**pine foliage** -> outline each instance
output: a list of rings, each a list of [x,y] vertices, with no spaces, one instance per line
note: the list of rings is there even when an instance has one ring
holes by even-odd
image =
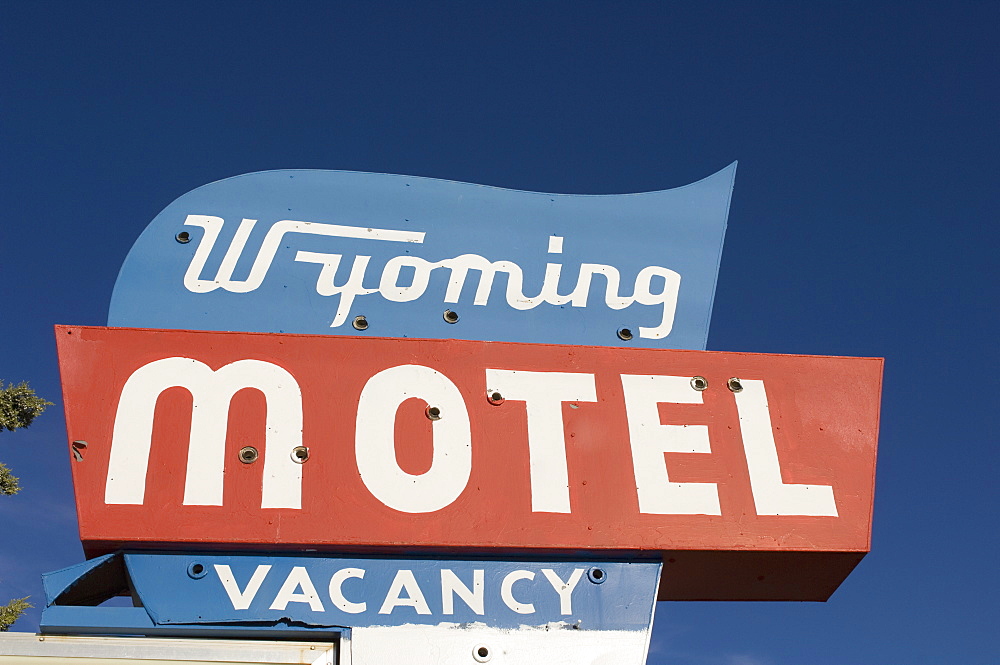
[[[0,431],[7,430],[11,431],[26,427],[52,403],[38,397],[25,381],[17,385],[11,384],[3,389],[3,381],[0,379]]]
[[[41,398],[24,382],[16,385],[10,384],[5,388],[2,380],[0,380],[0,432],[6,430],[11,431],[27,427],[52,403]],[[5,605],[0,605],[0,632],[6,632],[9,628],[31,605],[26,597],[12,600]],[[18,478],[13,475],[8,467],[0,461],[0,495],[15,495],[20,489]]]
[[[0,494],[7,495],[15,495],[20,489],[20,487],[18,478],[14,476],[6,465],[0,462]]]
[[[13,623],[23,614],[25,610],[33,606],[27,602],[27,597],[23,598],[11,600],[7,605],[0,606],[0,632],[6,632]]]

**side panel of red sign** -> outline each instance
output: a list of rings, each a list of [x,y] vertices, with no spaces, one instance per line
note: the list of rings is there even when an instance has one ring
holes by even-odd
[[[662,597],[694,598],[751,597],[826,598],[869,548],[882,361],[877,359],[563,346],[489,342],[59,327],[57,333],[69,438],[77,453],[73,469],[82,542],[90,555],[122,546],[420,552],[663,551],[665,563]],[[713,584],[742,565],[729,552],[743,553],[758,589],[741,591],[739,583]]]

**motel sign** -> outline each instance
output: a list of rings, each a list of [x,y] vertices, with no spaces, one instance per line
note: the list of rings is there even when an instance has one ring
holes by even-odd
[[[684,188],[630,195],[583,196],[525,192],[406,176],[328,171],[276,171],[239,176],[201,187],[169,204],[142,233],[121,267],[106,327],[57,326],[56,333],[84,563],[46,575],[42,631],[50,634],[209,637],[233,641],[306,640],[318,665],[367,665],[405,657],[411,663],[644,663],[657,600],[827,600],[870,548],[882,359],[704,351],[736,164]],[[99,654],[120,643],[84,642],[75,655]],[[102,599],[131,594],[135,607],[95,607]],[[299,657],[286,650],[263,662],[289,662]]]
[[[242,542],[261,546],[292,545],[335,551],[342,546],[530,550],[563,549],[650,550],[739,548],[759,551],[825,547],[857,552],[866,549],[881,360],[475,342],[62,327],[57,330],[65,386],[72,394],[89,388],[88,400],[67,406],[69,436],[89,444],[73,467],[83,544],[95,554],[140,541],[146,544]],[[842,431],[828,433],[820,421],[833,415]],[[252,447],[254,462],[239,458]]]

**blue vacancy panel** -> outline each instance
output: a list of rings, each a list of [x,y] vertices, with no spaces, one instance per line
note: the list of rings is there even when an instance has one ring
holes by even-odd
[[[202,186],[174,201],[150,223],[128,255],[115,286],[108,320],[110,326],[457,339],[693,349],[705,349],[736,164],[683,188],[635,194],[590,196],[537,193],[408,176],[334,171],[289,170],[247,174]]]
[[[354,627],[477,623],[498,628],[558,624],[580,630],[646,631],[651,622],[661,561],[527,561],[342,558],[287,556],[125,554],[125,562],[133,584],[154,624],[275,624],[287,621],[314,627]]]

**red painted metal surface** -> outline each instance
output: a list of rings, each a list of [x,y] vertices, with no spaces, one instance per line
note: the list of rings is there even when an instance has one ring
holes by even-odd
[[[881,359],[564,346],[488,342],[69,327],[56,328],[69,440],[87,442],[81,460],[72,463],[82,543],[90,556],[120,547],[412,552],[465,552],[646,551],[663,553],[665,565],[660,597],[698,599],[751,598],[825,599],[869,549],[882,365]],[[170,386],[156,398],[145,484],[139,503],[109,503],[109,465],[117,421],[143,420],[140,410],[118,412],[125,383],[143,367],[166,358],[192,358],[214,371],[242,360],[261,361],[289,373],[301,391],[301,444],[309,448],[309,460],[301,466],[300,507],[261,507],[266,455],[289,457],[294,438],[265,447],[266,411],[277,407],[255,388],[236,391],[228,412],[221,505],[185,505],[193,480],[187,476],[193,400],[189,390]],[[365,480],[356,452],[368,443],[355,437],[359,395],[375,374],[404,364],[433,368],[457,387],[468,413],[472,463],[463,489],[442,507],[408,513],[389,506]],[[706,425],[711,452],[664,452],[670,483],[714,483],[720,514],[653,514],[641,511],[622,375],[706,377],[709,388],[696,394],[701,403],[658,403],[659,425]],[[527,420],[529,402],[508,398],[498,405],[487,400],[487,369],[590,375],[596,401],[567,400],[560,408],[570,512],[534,511]],[[772,435],[782,483],[831,487],[836,515],[759,514],[761,498],[751,483],[746,438],[735,393],[726,386],[731,377],[765,386]],[[440,422],[428,419],[425,400],[409,399],[383,417],[394,424],[395,459],[401,471],[418,478],[433,467],[438,424],[456,415],[444,408]],[[256,463],[240,463],[239,450],[252,445],[262,453]],[[227,418],[224,409],[206,418]]]

